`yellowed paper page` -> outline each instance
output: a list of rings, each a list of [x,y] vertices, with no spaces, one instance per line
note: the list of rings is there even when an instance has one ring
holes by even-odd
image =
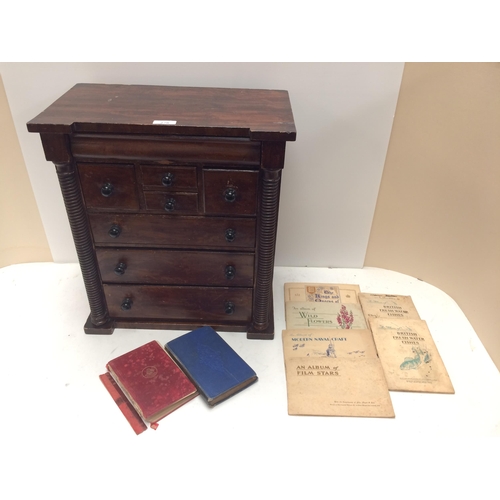
[[[379,294],[359,293],[359,299],[367,321],[373,318],[394,318],[421,319],[416,309],[410,296],[396,295]]]
[[[377,358],[361,358],[357,359],[341,358],[327,360],[306,358],[289,358],[285,362],[287,382],[288,410],[289,415],[355,416],[362,417],[394,417],[394,412],[387,385],[380,362]]]
[[[318,330],[308,329],[298,330],[284,330],[282,333],[282,339],[285,359],[296,357],[307,357],[325,360],[332,359],[339,357],[354,358],[364,358],[369,357],[376,358],[377,355],[371,331],[367,329],[351,330],[330,330],[324,329]]]
[[[346,304],[326,302],[287,302],[285,305],[286,329],[305,329],[309,328],[320,329],[369,329],[361,308],[358,304]]]
[[[437,393],[454,393],[454,389],[449,376],[425,320],[376,318],[370,320],[371,327],[377,351],[385,373],[388,384],[390,390]]]
[[[313,283],[285,283],[284,288],[285,298],[285,302],[328,302],[350,304],[359,304],[357,295],[360,291],[359,285],[343,284]]]

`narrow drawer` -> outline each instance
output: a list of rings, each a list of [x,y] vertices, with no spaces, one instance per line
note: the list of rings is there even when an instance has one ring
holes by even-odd
[[[255,219],[235,218],[202,217],[138,214],[88,214],[95,244],[99,246],[105,245],[117,247],[130,246],[166,246],[175,247],[212,249],[248,249],[253,250],[255,245]]]
[[[258,178],[259,174],[258,171],[248,171],[205,169],[203,169],[205,212],[207,214],[220,215],[255,215],[257,204]]]
[[[103,285],[110,316],[114,318],[141,319],[167,319],[171,321],[196,321],[209,323],[229,321],[250,321],[252,308],[252,288],[196,287],[186,287],[143,285]]]
[[[134,167],[131,165],[117,165],[83,164],[79,163],[78,166],[79,175],[87,209],[114,210],[126,210],[137,211],[139,208],[139,201],[137,193],[137,187]]]
[[[254,261],[254,255],[250,253],[218,252],[187,251],[171,250],[152,250],[97,248],[97,255],[100,271],[103,282],[112,283],[140,283],[174,285],[193,285],[253,287]]]
[[[167,166],[163,167],[141,165],[143,187],[156,189],[160,188],[171,191],[197,190],[197,182],[196,167]]]
[[[168,193],[152,191],[145,191],[144,195],[146,204],[146,211],[165,212],[172,214],[198,214],[198,197],[197,193]]]
[[[130,161],[137,160],[144,161],[149,160],[154,161],[189,162],[217,164],[259,165],[261,158],[261,142],[238,138],[222,138],[166,136],[134,134],[120,135],[98,134],[76,134],[71,137],[71,147],[73,156],[78,159],[93,158],[112,158],[123,161]]]

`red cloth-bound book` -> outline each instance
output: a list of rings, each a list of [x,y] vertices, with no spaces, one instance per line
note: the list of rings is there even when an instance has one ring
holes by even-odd
[[[106,367],[113,378],[142,418],[147,422],[152,423],[156,422],[198,395],[197,389],[164,349],[158,341],[152,341],[110,361]]]

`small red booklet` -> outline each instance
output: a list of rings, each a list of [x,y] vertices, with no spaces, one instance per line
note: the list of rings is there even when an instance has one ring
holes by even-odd
[[[198,394],[197,389],[184,373],[172,359],[158,341],[152,341],[112,360],[105,366],[132,405],[146,422],[154,423],[192,399]]]

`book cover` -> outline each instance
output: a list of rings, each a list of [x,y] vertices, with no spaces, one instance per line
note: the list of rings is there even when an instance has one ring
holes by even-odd
[[[285,309],[286,329],[293,329],[368,329],[364,314],[359,304],[353,303],[346,304],[331,302],[285,302]]]
[[[189,376],[210,405],[213,406],[221,402],[255,382],[258,378],[255,372],[224,340],[217,332],[210,327],[206,326],[183,335],[167,343],[165,347],[176,361]]]
[[[369,329],[349,330],[331,330],[296,329],[282,331],[282,339],[285,359],[296,357],[303,357],[320,358],[323,360],[341,357],[354,358],[363,358],[365,357],[376,358],[377,354],[371,331]]]
[[[380,294],[360,293],[359,298],[366,320],[368,321],[373,318],[390,318],[413,319],[421,319],[413,303],[411,296]]]
[[[109,372],[106,373],[98,376],[117,406],[120,410],[136,434],[140,434],[148,428],[135,408],[113,378]]]
[[[106,367],[113,378],[143,419],[150,423],[156,422],[198,395],[196,388],[186,375],[175,363],[158,341],[152,341],[108,362]]]
[[[349,304],[352,303],[359,304],[357,296],[360,291],[359,285],[322,283],[292,283],[284,283],[284,288],[285,302],[329,302]]]
[[[422,320],[378,318],[369,320],[370,322],[375,344],[390,390],[417,392],[444,393],[454,394],[454,389],[447,371],[429,330],[426,322]]]
[[[288,358],[285,363],[287,386],[288,412],[291,415],[348,416],[365,417],[385,417],[390,418],[395,416],[387,384],[382,367],[378,358],[339,358],[331,359],[305,357],[300,358]]]

